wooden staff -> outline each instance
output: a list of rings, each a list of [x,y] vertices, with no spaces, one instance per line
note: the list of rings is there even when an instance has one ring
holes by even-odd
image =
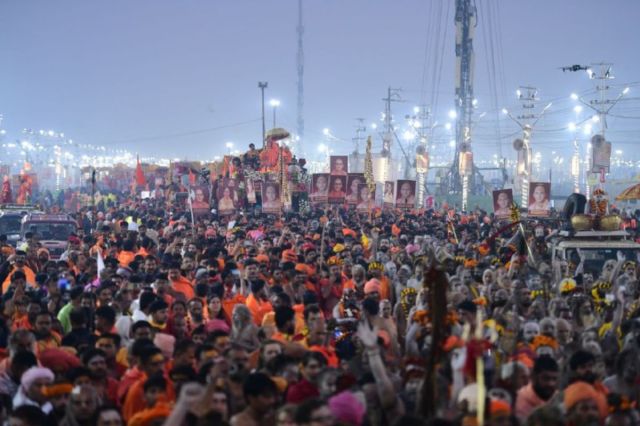
[[[430,350],[425,360],[425,372],[423,388],[420,402],[417,407],[420,414],[425,418],[433,418],[437,412],[437,368],[444,358],[444,345],[447,335],[446,325],[447,315],[447,295],[448,281],[442,265],[437,264],[434,253],[429,252],[423,262],[424,267],[423,288],[429,288],[429,320],[432,325],[432,340]]]
[[[485,410],[485,404],[486,392],[484,372],[484,364],[483,355],[481,352],[476,358],[476,372],[477,394],[477,422],[478,426],[484,426]],[[478,344],[482,344],[483,336],[483,310],[479,306],[476,312],[476,321],[475,338]]]
[[[528,243],[526,236],[526,234],[521,221],[519,224],[519,232],[520,232],[528,252],[529,257],[533,263],[534,265],[535,263],[535,258],[531,248]]]
[[[93,168],[91,178],[91,189],[92,187],[91,200],[92,215],[91,219],[92,229],[96,230],[95,229],[96,211],[95,201],[96,177],[96,172],[95,168]]]
[[[324,255],[325,241],[325,237],[327,225],[327,222],[325,222],[322,226],[321,242],[320,253],[320,257],[323,257]]]
[[[454,223],[449,219],[449,221],[448,222],[451,227],[452,232],[454,236],[454,238],[456,242],[456,244],[459,244],[459,240],[456,232]]]

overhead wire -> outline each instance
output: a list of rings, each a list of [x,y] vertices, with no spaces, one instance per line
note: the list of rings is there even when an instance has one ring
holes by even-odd
[[[496,140],[501,141],[499,125],[500,121],[499,119],[497,87],[495,55],[493,39],[493,34],[491,33],[492,23],[491,17],[490,4],[482,1],[478,19],[484,20],[480,25],[482,29],[482,37],[485,54],[485,63],[491,100],[491,104],[495,110],[497,126],[494,126]],[[502,145],[499,141],[498,146],[498,155],[502,158]]]
[[[427,22],[425,38],[425,45],[423,57],[423,64],[421,84],[420,91],[420,103],[425,105],[426,99],[426,89],[425,91],[427,72],[427,66],[429,62],[429,53],[432,51],[431,46],[433,38],[432,39],[431,35],[433,24],[433,16],[432,12],[433,6],[433,2],[428,2],[427,11]]]
[[[437,10],[435,14],[436,18],[436,24],[434,30],[434,46],[433,50],[434,54],[432,65],[432,83],[431,87],[432,107],[433,114],[437,116],[439,112],[439,94],[440,80],[441,76],[439,71],[442,71],[442,65],[444,62],[444,47],[446,43],[446,32],[448,28],[447,23],[444,27],[444,35],[441,42],[441,36],[443,32],[442,27],[443,10],[442,5],[444,2],[437,1]],[[451,2],[446,2],[448,11]],[[448,18],[444,18],[446,22]]]
[[[161,135],[134,138],[118,140],[114,140],[113,143],[131,143],[149,141],[170,139],[171,138],[185,137],[203,134],[225,129],[243,126],[261,121],[261,118],[254,119],[220,126],[215,127],[182,132],[174,133],[169,133]]]
[[[499,8],[499,2],[489,2],[490,10],[492,5],[494,7],[492,23],[490,30],[493,30],[496,64],[495,68],[496,72],[495,82],[496,92],[496,102],[494,106],[496,109],[506,94],[506,81],[504,67],[501,22]],[[500,156],[502,156],[502,144],[500,136],[500,131],[501,115],[496,111],[498,124],[497,125],[497,134],[499,138],[498,147]]]

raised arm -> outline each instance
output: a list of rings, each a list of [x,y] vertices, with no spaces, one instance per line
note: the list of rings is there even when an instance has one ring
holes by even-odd
[[[397,403],[397,398],[393,384],[386,370],[377,341],[378,331],[377,327],[370,328],[368,324],[360,323],[358,327],[357,334],[365,349],[372,373],[375,379],[378,396],[384,409],[393,409]]]

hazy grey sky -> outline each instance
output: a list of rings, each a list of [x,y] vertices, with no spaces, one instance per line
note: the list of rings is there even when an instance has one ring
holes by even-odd
[[[61,0],[0,0],[0,111],[4,116],[4,127],[17,138],[22,128],[61,130],[79,142],[127,148],[142,155],[160,155],[209,159],[225,151],[225,141],[233,141],[239,148],[261,139],[258,80],[269,81],[266,99],[277,98],[283,103],[278,112],[279,124],[295,131],[296,109],[296,50],[297,0],[222,1],[218,0],[117,0],[101,1]],[[305,91],[306,145],[314,149],[323,140],[322,129],[328,126],[336,136],[351,141],[357,117],[365,117],[368,124],[378,119],[387,86],[402,87],[406,103],[393,105],[399,118],[421,101],[423,87],[427,104],[433,103],[433,60],[442,56],[432,48],[425,54],[426,41],[445,36],[442,75],[437,88],[439,121],[446,121],[446,112],[453,106],[453,0],[305,0]],[[615,63],[616,82],[637,82],[640,63],[636,41],[640,40],[640,2],[633,0],[478,0],[479,18],[476,41],[476,94],[482,111],[516,105],[513,93],[519,84],[536,84],[543,99],[564,98],[554,104],[555,113],[540,125],[553,129],[565,124],[570,103],[564,99],[569,93],[593,87],[583,73],[562,73],[557,67],[605,60]],[[502,49],[497,66],[498,86],[495,93],[490,87],[487,39],[491,9],[494,35],[502,33],[500,44],[494,44],[494,53]],[[493,149],[494,112],[478,125],[478,153]],[[611,119],[610,126],[627,131],[612,135],[627,144],[633,140],[637,119]],[[564,146],[562,132],[546,136],[549,149]],[[620,109],[628,115],[640,115],[630,101]],[[341,154],[352,150],[351,144],[333,146]],[[502,126],[505,133],[517,130],[505,121]],[[213,131],[197,132],[240,123],[246,123]],[[640,86],[629,95],[637,96]],[[427,61],[425,85],[423,73]]]

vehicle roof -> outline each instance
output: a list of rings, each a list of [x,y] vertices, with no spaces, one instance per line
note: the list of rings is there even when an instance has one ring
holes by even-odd
[[[28,222],[75,222],[69,215],[63,214],[49,214],[33,213],[29,214],[23,218],[23,221]]]
[[[566,240],[562,241],[557,244],[557,248],[600,248],[604,249],[611,248],[636,249],[640,249],[640,244],[637,243],[631,240],[589,240],[582,239],[578,240]]]
[[[560,231],[559,235],[568,239],[599,239],[603,238],[610,239],[624,239],[631,236],[626,230],[604,231],[600,231],[590,230],[588,231],[580,231],[574,232],[564,231]]]
[[[16,217],[21,218],[27,214],[29,214],[28,213],[24,211],[13,210],[9,210],[7,211],[0,211],[0,218],[3,217]]]
[[[5,204],[0,204],[0,210],[20,210],[25,211],[34,210],[37,208],[35,205],[29,204],[18,204],[9,203]]]

